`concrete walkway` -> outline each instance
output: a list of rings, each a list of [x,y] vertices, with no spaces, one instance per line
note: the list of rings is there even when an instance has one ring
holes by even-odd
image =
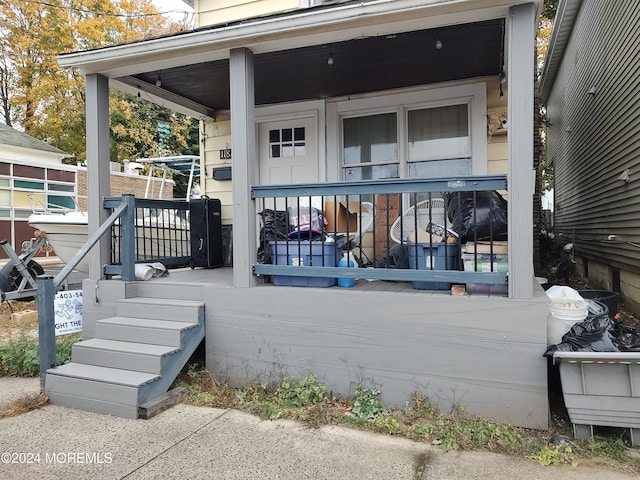
[[[544,467],[530,460],[479,452],[445,453],[434,447],[404,439],[337,427],[310,429],[291,421],[264,421],[242,412],[180,404],[148,420],[130,420],[52,405],[15,417],[0,420],[0,479],[11,479],[212,479],[277,479],[281,480],[324,479],[490,480],[494,479],[581,480],[619,480],[637,478],[618,473],[585,466]],[[0,378],[0,406],[20,395],[39,392],[38,379]]]

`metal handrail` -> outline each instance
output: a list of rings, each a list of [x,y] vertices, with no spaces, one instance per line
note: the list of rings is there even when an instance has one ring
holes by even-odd
[[[89,238],[85,244],[56,276],[47,275],[39,276],[36,280],[37,288],[39,341],[40,377],[41,388],[44,389],[47,369],[57,366],[55,335],[55,318],[54,297],[59,287],[102,236],[109,231],[118,218],[122,218],[121,222],[122,230],[122,240],[120,245],[122,262],[122,280],[127,281],[135,280],[135,261],[134,257],[135,239],[135,196],[128,194],[123,194],[121,203],[108,218]]]

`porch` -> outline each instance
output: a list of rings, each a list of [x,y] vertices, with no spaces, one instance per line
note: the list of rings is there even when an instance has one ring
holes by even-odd
[[[89,405],[71,400],[88,389],[80,382],[115,382],[118,376],[130,371],[148,352],[147,344],[162,345],[161,358],[180,352],[158,372],[155,366],[141,381],[144,385],[163,380],[141,399],[147,400],[165,390],[204,337],[207,367],[221,381],[240,386],[257,381],[276,382],[286,375],[302,376],[311,373],[323,380],[334,394],[348,396],[359,382],[376,386],[387,405],[400,406],[418,389],[446,412],[460,405],[475,414],[517,425],[544,429],[548,416],[546,365],[542,355],[546,347],[546,295],[537,284],[528,300],[477,291],[457,296],[441,284],[461,283],[505,286],[506,273],[489,260],[487,272],[478,261],[479,253],[470,254],[472,269],[459,270],[460,238],[444,241],[432,230],[437,213],[431,202],[436,192],[460,191],[464,187],[473,200],[472,217],[478,219],[479,195],[506,183],[504,176],[445,179],[254,187],[256,210],[265,209],[264,198],[276,206],[296,205],[297,213],[303,200],[326,199],[334,205],[344,197],[362,206],[364,197],[387,206],[391,195],[399,201],[407,194],[414,208],[417,196],[430,197],[424,218],[409,215],[400,229],[399,247],[427,249],[422,265],[394,269],[380,264],[376,243],[389,246],[396,217],[384,209],[372,211],[372,233],[363,228],[361,215],[354,224],[357,231],[350,235],[348,221],[345,235],[363,248],[357,255],[375,260],[370,268],[339,268],[334,250],[308,265],[306,261],[286,262],[257,263],[255,251],[251,255],[254,288],[240,288],[234,282],[240,268],[173,268],[167,276],[136,282],[134,260],[137,204],[149,206],[129,196],[106,199],[105,205],[114,210],[110,222],[121,219],[114,231],[102,224],[100,232],[122,233],[115,243],[120,263],[104,267],[107,278],[84,280],[83,339],[77,350],[89,344],[93,353],[74,354],[73,361],[90,368],[64,367],[47,371],[47,388],[54,402],[68,402],[81,408],[101,408],[103,400],[88,398]],[[269,281],[283,275],[289,278],[357,279],[353,288],[303,288],[278,285]],[[301,239],[300,216],[289,216],[286,232],[295,237],[269,243],[276,254],[282,244],[288,261],[290,249],[298,258],[301,245],[317,242]],[[479,240],[487,240],[492,257],[499,229],[490,227],[486,238],[476,222],[472,231],[465,233],[475,246]],[[434,260],[433,247],[438,244],[455,253],[456,263],[443,267]],[[441,232],[462,232],[460,223],[449,222],[447,214],[439,219]],[[104,412],[120,414],[119,395],[114,391]],[[318,242],[320,251],[341,245],[339,237],[328,243],[323,234]],[[167,340],[165,330],[178,328],[182,340]],[[377,231],[383,237],[368,247],[364,237]],[[410,242],[411,236],[426,235],[422,243]],[[133,417],[138,406],[129,406],[125,412]],[[452,196],[455,207],[460,210],[459,195]],[[186,312],[199,308],[199,319]],[[59,375],[70,375],[72,380],[60,380]],[[336,235],[336,226],[326,232]]]

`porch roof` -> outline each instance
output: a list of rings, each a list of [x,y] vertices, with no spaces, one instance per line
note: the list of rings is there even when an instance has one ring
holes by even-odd
[[[380,0],[347,2],[214,26],[138,42],[89,51],[66,54],[58,58],[62,66],[79,68],[83,74],[98,73],[110,78],[112,86],[134,94],[144,92],[145,98],[194,116],[213,116],[217,110],[229,110],[229,55],[233,48],[249,48],[255,55],[256,101],[257,105],[330,97],[463,79],[499,75],[504,68],[505,18],[510,6],[520,3],[542,3],[513,0]]]

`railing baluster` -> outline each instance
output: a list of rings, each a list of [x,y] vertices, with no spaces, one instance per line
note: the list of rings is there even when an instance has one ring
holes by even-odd
[[[357,206],[347,209],[357,215],[357,222],[344,225],[339,233],[346,234],[347,247],[362,264],[369,255],[373,257],[371,272],[366,272],[367,278],[387,280],[442,283],[464,283],[497,284],[504,283],[506,275],[495,270],[483,272],[474,266],[473,272],[460,270],[460,238],[455,242],[448,242],[448,233],[453,230],[460,235],[463,231],[470,243],[485,239],[484,233],[477,229],[473,219],[477,216],[480,200],[477,192],[504,189],[506,176],[492,175],[428,180],[424,179],[409,180],[397,179],[374,181],[344,182],[321,184],[254,186],[251,194],[256,198],[273,197],[275,203],[284,201],[286,206],[296,205],[299,212],[308,197],[311,217],[311,200],[319,198],[336,219],[339,214],[338,198]],[[286,275],[308,277],[342,277],[355,278],[364,274],[345,269],[340,271],[327,265],[326,253],[328,246],[323,244],[317,251],[322,253],[323,263],[313,261],[298,268],[286,265],[255,265],[254,270],[259,274]],[[287,257],[291,256],[297,242],[299,256],[312,257],[311,235],[309,235],[309,251],[303,251],[302,235],[297,235],[297,241],[287,242]],[[442,234],[442,240],[433,237],[433,229],[428,240],[422,237],[428,224],[443,224],[444,232],[439,229],[435,234]],[[427,211],[420,207],[414,210],[414,216],[403,218],[407,201],[413,206],[418,204],[419,199],[425,199]],[[422,262],[407,269],[395,268],[406,262],[408,251]],[[445,196],[445,210],[436,214],[434,208],[435,199]],[[373,254],[370,247],[364,248],[363,235],[373,235]],[[366,212],[363,203],[364,198],[373,200],[373,212]],[[372,227],[366,228],[363,215],[372,214]],[[300,231],[302,221],[299,216],[293,223],[292,228]],[[495,232],[491,230],[488,234],[492,253]],[[428,266],[423,264],[423,253],[430,256]],[[389,259],[378,268],[378,257]],[[337,228],[329,227],[326,233],[337,233]],[[393,239],[399,242],[400,247],[394,249]],[[394,235],[390,235],[390,228],[395,222]],[[395,239],[398,225],[402,233]],[[413,231],[413,240],[407,236],[408,231]],[[475,264],[480,257],[474,250]],[[465,194],[464,212],[461,192]],[[452,214],[451,223],[447,215],[448,211]],[[333,206],[327,205],[333,197]],[[397,216],[391,211],[398,208]],[[354,249],[358,244],[361,250]]]

